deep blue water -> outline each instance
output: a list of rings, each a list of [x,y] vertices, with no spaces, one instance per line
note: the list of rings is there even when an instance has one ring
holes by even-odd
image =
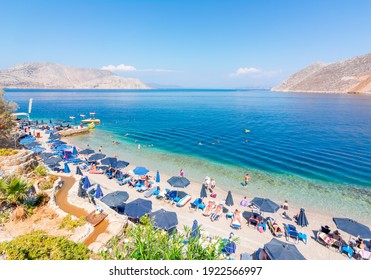
[[[371,96],[358,95],[284,93],[256,90],[241,91],[233,90],[159,90],[125,91],[87,90],[69,91],[7,90],[5,96],[21,105],[18,111],[27,111],[29,97],[33,97],[32,119],[66,119],[75,115],[78,124],[80,114],[96,113],[101,122],[93,133],[71,138],[80,148],[89,143],[92,148],[102,145],[107,154],[117,154],[121,159],[142,165],[152,170],[158,169],[167,174],[178,174],[180,168],[185,169],[188,178],[201,182],[206,175],[216,178],[217,186],[249,196],[265,196],[274,199],[279,203],[286,199],[296,205],[337,215],[347,216],[368,222],[371,217]],[[240,183],[246,171],[251,174],[251,183],[248,189],[242,187]],[[121,145],[112,145],[112,140],[119,141]],[[143,146],[139,154],[137,147],[138,143]],[[245,134],[245,128],[251,131]]]

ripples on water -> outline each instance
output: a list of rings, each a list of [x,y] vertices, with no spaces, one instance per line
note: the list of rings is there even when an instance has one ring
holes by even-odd
[[[247,171],[253,174],[254,193],[298,202],[309,207],[319,207],[330,211],[337,209],[345,215],[351,210],[356,216],[370,217],[371,157],[371,131],[368,126],[371,115],[371,97],[350,95],[278,93],[266,91],[218,91],[157,90],[153,91],[72,91],[57,92],[37,91],[31,92],[7,92],[6,96],[20,104],[21,110],[26,110],[28,98],[32,95],[34,99],[33,118],[56,118],[66,119],[71,115],[87,114],[94,110],[103,123],[96,132],[83,141],[109,146],[111,139],[107,133],[111,134],[122,143],[127,143],[121,154],[134,160],[138,157],[136,145],[154,145],[142,150],[139,159],[155,169],[160,165],[167,170],[178,173],[179,168],[187,168],[196,180],[201,180],[207,174],[219,177],[218,182],[225,187],[243,191],[240,185],[241,178]],[[251,133],[244,133],[245,129],[249,129]]]

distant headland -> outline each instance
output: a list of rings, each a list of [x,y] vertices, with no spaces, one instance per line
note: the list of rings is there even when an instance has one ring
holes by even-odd
[[[13,67],[0,72],[0,88],[21,88],[54,89],[148,89],[151,88],[138,79],[121,77],[111,71],[91,68],[78,68],[52,63],[42,62],[44,63],[27,63],[19,64]]]
[[[371,53],[364,55],[355,57],[338,62],[330,63],[317,62],[292,75],[285,81],[271,89],[272,91],[291,92],[303,92],[334,93],[364,93],[371,94]]]

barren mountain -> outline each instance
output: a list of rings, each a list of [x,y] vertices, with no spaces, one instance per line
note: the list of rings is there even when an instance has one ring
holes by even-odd
[[[339,62],[331,63],[327,63],[317,62],[292,75],[285,81],[279,85],[272,88],[272,91],[297,92],[318,92],[341,93],[371,93],[371,53],[365,55],[356,57]]]
[[[0,88],[43,88],[74,89],[145,89],[149,87],[137,79],[131,78],[123,78],[110,71],[90,68],[77,68],[51,63],[24,63],[3,71],[0,71]]]

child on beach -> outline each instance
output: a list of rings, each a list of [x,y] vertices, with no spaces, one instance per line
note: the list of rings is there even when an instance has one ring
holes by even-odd
[[[286,199],[284,203],[283,204],[282,206],[281,204],[281,208],[284,210],[288,210],[289,208],[288,202]]]
[[[247,197],[245,196],[243,200],[240,202],[240,206],[245,207],[249,206],[248,205]]]
[[[180,171],[180,176],[183,177],[184,177],[184,172],[182,168]]]

